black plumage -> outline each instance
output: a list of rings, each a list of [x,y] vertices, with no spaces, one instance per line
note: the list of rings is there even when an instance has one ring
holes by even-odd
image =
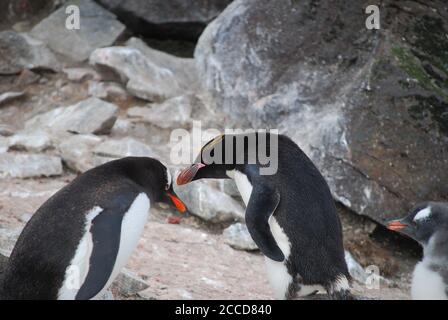
[[[39,208],[24,228],[14,248],[0,286],[0,299],[57,299],[59,290],[62,286],[66,270],[73,258],[80,241],[86,232],[86,214],[95,207],[99,207],[103,210],[93,221],[90,231],[94,242],[88,275],[76,298],[81,299],[91,299],[104,286],[112,271],[119,245],[121,223],[125,214],[139,193],[145,193],[152,202],[171,202],[166,193],[172,193],[172,187],[167,180],[167,168],[156,159],[140,157],[129,157],[109,162],[85,172],[55,194]]]
[[[351,298],[348,288],[338,288],[337,282],[343,279],[349,281],[350,277],[344,255],[342,228],[330,190],[324,178],[312,162],[292,140],[283,135],[278,135],[278,171],[271,175],[261,175],[259,169],[263,166],[259,160],[252,164],[249,161],[249,153],[258,150],[259,134],[253,133],[258,148],[248,148],[248,142],[254,137],[248,138],[252,134],[232,135],[224,135],[207,143],[193,165],[182,172],[178,179],[181,184],[201,178],[228,178],[226,171],[236,170],[246,175],[253,188],[246,211],[246,222],[253,239],[266,256],[275,261],[282,261],[284,256],[269,229],[268,220],[272,213],[291,243],[290,254],[286,262],[289,274],[293,277],[290,292],[285,295],[291,299],[291,293],[300,289],[300,285],[322,285],[333,298]],[[238,164],[237,157],[236,142],[242,135],[246,136],[244,163]],[[222,149],[222,164],[205,164],[205,152],[212,155]],[[233,148],[233,163],[226,162],[225,157],[229,150],[225,146],[229,139],[234,139]],[[269,144],[271,134],[267,133],[267,155],[275,151]]]

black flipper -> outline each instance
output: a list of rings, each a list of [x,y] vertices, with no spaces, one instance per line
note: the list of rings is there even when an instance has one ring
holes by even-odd
[[[245,215],[246,224],[251,235],[254,241],[265,256],[275,261],[282,262],[285,258],[281,250],[278,246],[271,232],[268,221],[270,217],[275,211],[280,201],[280,194],[275,190],[262,186],[255,186],[251,194]]]
[[[136,195],[123,194],[114,198],[108,206],[98,216],[93,219],[90,231],[92,234],[93,248],[91,253],[89,270],[86,278],[76,296],[76,300],[87,300],[96,296],[105,286],[112,273],[119,250],[121,233],[121,226],[124,215],[130,207]]]

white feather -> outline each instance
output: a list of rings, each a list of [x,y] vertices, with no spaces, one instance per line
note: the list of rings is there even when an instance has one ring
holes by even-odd
[[[166,171],[167,181],[167,186],[170,187],[172,183],[172,177],[170,173],[170,171],[167,167]]]
[[[100,207],[96,206],[89,211],[86,215],[85,229],[85,233],[80,242],[72,260],[67,268],[66,267],[65,275],[62,287],[58,290],[58,300],[73,300],[76,296],[77,293],[84,282],[89,270],[89,261],[93,248],[92,235],[89,231],[91,227],[93,219],[104,210]]]
[[[150,203],[149,199],[145,193],[140,193],[134,200],[128,211],[124,215],[121,228],[120,243],[118,253],[112,273],[104,287],[93,299],[100,297],[104,294],[121,270],[127,263],[140,238],[149,215]],[[92,236],[90,229],[94,218],[104,210],[99,207],[94,207],[86,216],[85,234],[82,238],[75,253],[74,257],[66,270],[66,275],[62,286],[59,291],[58,298],[61,300],[71,300],[75,298],[77,293],[82,286],[85,280],[89,270],[89,262],[93,247]]]
[[[272,288],[273,288],[274,294],[277,299],[285,299],[288,288],[292,281],[292,277],[288,272],[285,262],[277,262],[265,256],[265,261],[268,278]],[[271,216],[268,221],[273,236],[277,244],[283,253],[286,261],[290,254],[291,246],[289,239],[274,217]],[[246,205],[248,204],[253,188],[246,175],[236,170],[227,171],[227,175],[231,178],[233,178],[242,197]]]
[[[442,277],[435,271],[430,269],[428,265],[428,261],[424,260],[418,263],[415,268],[413,274],[411,294],[413,300],[447,300],[448,298],[445,291],[446,285],[445,285]]]
[[[149,216],[150,201],[145,193],[140,193],[135,199],[128,211],[125,215],[122,222],[120,242],[119,250],[111,276],[101,291],[96,295],[94,299],[103,295],[104,293],[118,275],[121,270],[127,263],[137,245]]]
[[[253,188],[246,175],[237,170],[233,170],[231,171],[227,171],[227,175],[234,180],[242,198],[247,207],[252,191]]]
[[[431,214],[431,207],[427,207],[427,208],[420,210],[415,216],[413,220],[416,221],[428,219]]]
[[[424,252],[423,260],[417,264],[414,270],[413,275],[411,289],[411,295],[413,300],[447,300],[448,298],[446,291],[446,285],[441,275],[436,271],[431,268],[431,266],[446,266],[446,261],[441,259],[433,253],[437,240],[437,234],[434,234],[429,240],[427,244],[423,246]]]
[[[288,288],[292,281],[292,276],[288,273],[287,268],[284,262],[278,262],[271,259],[265,256],[265,264],[267,272],[268,279],[272,289],[274,293],[274,297],[277,299],[285,299]]]

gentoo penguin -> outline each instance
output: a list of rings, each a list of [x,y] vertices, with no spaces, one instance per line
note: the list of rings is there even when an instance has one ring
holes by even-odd
[[[332,299],[352,299],[349,283],[350,277],[344,256],[343,240],[341,224],[328,185],[318,170],[311,161],[294,142],[284,135],[277,135],[277,149],[271,144],[271,133],[264,133],[264,139],[259,132],[243,134],[230,134],[222,135],[208,142],[202,149],[194,164],[182,171],[177,178],[177,184],[182,185],[201,178],[233,178],[246,206],[245,218],[248,229],[253,239],[265,257],[268,277],[277,299],[291,299],[298,295],[302,296],[315,293],[319,290],[326,290]],[[259,142],[265,141],[267,155],[278,150],[278,166],[276,173],[268,175],[261,174],[261,167],[267,167],[260,162],[259,152],[265,148]],[[211,163],[203,159],[211,158],[220,159]],[[243,148],[237,146],[241,141],[245,141]]]
[[[141,235],[148,217],[151,204],[162,202],[174,204],[179,211],[184,212],[186,208],[173,192],[170,173],[164,165],[155,159],[143,157],[129,157],[109,162],[87,171],[55,194],[39,208],[24,228],[13,250],[1,284],[1,299],[49,300],[53,299],[70,300],[95,299],[103,294],[127,262]]]
[[[411,292],[412,299],[417,300],[448,300],[448,203],[436,202],[425,202],[414,207],[407,216],[402,219],[390,221],[387,226],[391,230],[397,231],[406,235],[417,241],[423,248],[423,259],[416,266],[413,273]]]

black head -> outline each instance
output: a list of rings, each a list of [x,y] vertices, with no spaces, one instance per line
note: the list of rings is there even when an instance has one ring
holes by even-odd
[[[150,196],[152,201],[166,203],[170,205],[173,205],[182,213],[186,211],[186,207],[173,191],[172,178],[169,169],[156,159],[147,157],[129,157],[118,160],[124,164],[126,173],[130,178],[141,186]]]
[[[436,202],[425,202],[417,205],[411,210],[407,216],[401,219],[391,221],[387,224],[388,229],[402,233],[412,238],[417,241],[422,245],[425,246],[433,236],[440,231],[448,231],[448,203]]]
[[[229,178],[229,172],[236,170],[243,172],[249,168],[257,168],[257,171],[272,169],[267,165],[276,164],[277,160],[273,161],[273,141],[278,142],[278,136],[273,134],[268,133],[250,132],[251,133],[233,134],[227,134],[218,136],[206,143],[202,148],[194,163],[188,168],[184,169],[179,175],[177,179],[177,184],[182,185],[198,179],[207,178],[213,178],[222,179]],[[275,152],[276,157],[279,152]],[[276,172],[277,167],[273,168]]]

